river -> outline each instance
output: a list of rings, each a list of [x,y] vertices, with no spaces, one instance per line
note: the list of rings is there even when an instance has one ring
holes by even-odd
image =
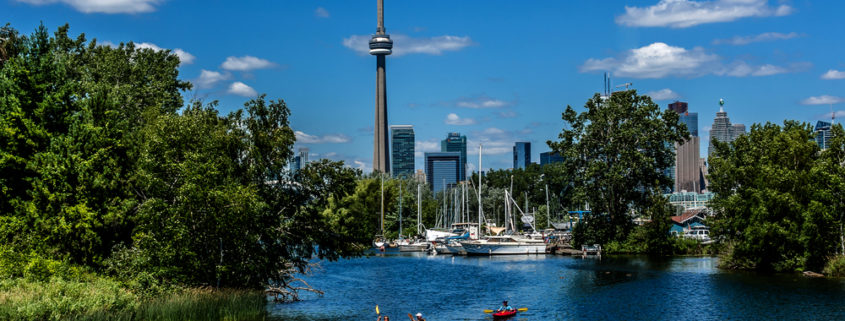
[[[505,298],[515,307],[528,309],[511,320],[781,320],[790,319],[813,320],[845,320],[845,281],[829,279],[809,279],[799,275],[765,275],[717,270],[718,259],[709,257],[682,257],[656,260],[638,256],[591,258],[587,259],[549,255],[531,256],[459,257],[438,255],[388,253],[384,255],[321,263],[322,268],[305,279],[314,287],[325,291],[325,296],[307,295],[299,302],[267,305],[272,320],[376,320],[375,305],[393,321],[408,320],[407,314],[421,312],[427,320],[493,320],[483,310],[497,308]]]

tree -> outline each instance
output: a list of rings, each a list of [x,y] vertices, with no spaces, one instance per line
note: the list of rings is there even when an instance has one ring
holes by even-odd
[[[839,201],[835,192],[841,189],[841,169],[837,169],[838,150],[835,143],[831,150],[820,153],[819,146],[813,141],[814,132],[809,124],[786,120],[782,126],[770,123],[753,125],[750,132],[739,137],[731,143],[712,141],[716,153],[710,157],[710,190],[717,194],[710,203],[715,213],[712,226],[714,235],[725,240],[729,245],[729,251],[723,263],[726,267],[775,271],[789,271],[821,268],[829,255],[835,252],[838,238],[834,210]],[[841,126],[835,132],[841,135]]]
[[[576,195],[582,195],[593,211],[575,231],[576,244],[593,243],[624,240],[632,227],[631,211],[642,212],[653,205],[654,196],[670,186],[672,180],[662,172],[673,165],[674,153],[671,147],[674,142],[680,143],[689,136],[685,126],[679,122],[678,114],[667,110],[663,111],[647,96],[638,96],[635,90],[615,92],[606,100],[597,94],[585,104],[585,111],[578,113],[569,105],[562,116],[565,127],[559,136],[560,142],[548,141],[549,146],[564,157],[564,169],[575,177],[573,184]]]

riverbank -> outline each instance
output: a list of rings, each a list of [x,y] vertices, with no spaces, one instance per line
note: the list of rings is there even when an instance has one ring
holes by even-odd
[[[24,278],[12,278],[0,279],[0,320],[207,320],[264,320],[266,316],[266,299],[262,291],[228,289],[217,291],[207,288],[171,288],[153,295],[143,294],[128,289],[117,282],[103,277],[94,277],[84,280],[67,280],[55,277],[44,281],[28,280]]]

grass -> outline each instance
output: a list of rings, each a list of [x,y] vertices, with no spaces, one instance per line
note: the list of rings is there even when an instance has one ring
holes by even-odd
[[[118,282],[103,278],[81,281],[70,281],[58,278],[52,278],[47,281],[35,281],[19,278],[0,280],[0,320],[175,320],[264,320],[266,316],[266,298],[260,291],[242,290],[223,290],[219,291],[203,288],[176,289],[153,298],[143,298],[137,294],[122,287]]]

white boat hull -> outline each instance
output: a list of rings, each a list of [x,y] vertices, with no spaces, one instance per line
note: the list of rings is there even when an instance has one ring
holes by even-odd
[[[427,251],[429,247],[429,243],[411,243],[413,244],[404,245],[400,245],[399,247],[399,251],[402,252],[423,252]]]
[[[466,242],[461,242],[464,251],[469,255],[514,255],[537,254],[546,254],[546,244],[542,242],[499,242],[477,241],[468,241]]]

